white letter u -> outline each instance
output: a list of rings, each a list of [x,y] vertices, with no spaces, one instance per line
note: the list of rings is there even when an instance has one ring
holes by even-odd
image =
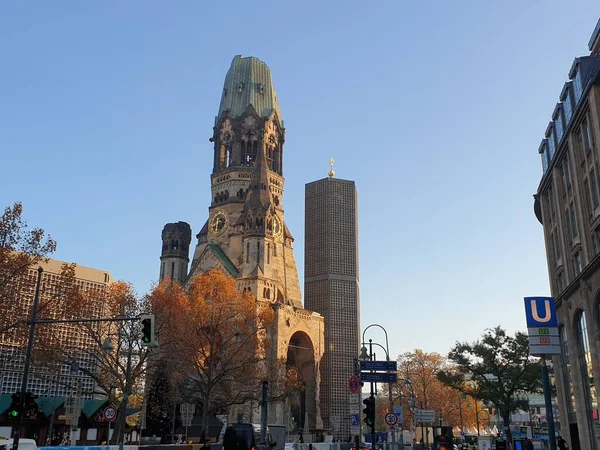
[[[537,309],[537,302],[534,300],[532,300],[531,308],[532,310],[532,315],[534,319],[538,322],[542,323],[549,322],[551,319],[550,303],[549,300],[544,300],[545,310],[545,315],[542,319],[539,315]]]

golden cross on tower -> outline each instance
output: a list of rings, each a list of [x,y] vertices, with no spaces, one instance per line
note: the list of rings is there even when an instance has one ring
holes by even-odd
[[[335,175],[335,171],[334,173],[333,167],[335,162],[333,158],[331,157],[329,161],[330,169],[329,173],[328,174],[329,177],[334,177]]]

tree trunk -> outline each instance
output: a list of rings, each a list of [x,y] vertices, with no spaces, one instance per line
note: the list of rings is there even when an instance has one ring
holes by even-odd
[[[116,419],[112,424],[111,428],[113,432],[110,441],[110,445],[118,445],[118,440],[120,433],[120,421],[119,417],[121,414],[125,414],[124,407],[124,405],[121,401],[121,405],[118,411]]]
[[[202,415],[202,432],[201,436],[205,436],[204,437],[208,442],[208,423],[207,425],[209,403],[210,393],[208,392],[203,396]],[[200,443],[204,444],[204,442]]]
[[[505,430],[506,440],[508,444],[507,445],[507,446],[510,450],[512,447],[512,435],[510,429],[510,413],[508,414],[503,414],[503,423]]]

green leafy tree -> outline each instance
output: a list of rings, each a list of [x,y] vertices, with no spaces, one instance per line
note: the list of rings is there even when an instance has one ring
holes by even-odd
[[[440,370],[437,374],[438,379],[449,386],[488,404],[492,402],[499,411],[507,434],[507,438],[512,439],[509,427],[511,413],[520,410],[527,410],[529,406],[528,400],[519,394],[526,393],[539,392],[541,388],[541,369],[537,359],[529,356],[529,342],[528,337],[525,333],[517,332],[514,336],[510,336],[499,326],[493,329],[486,330],[480,339],[472,343],[456,343],[447,356],[457,366],[447,370]]]

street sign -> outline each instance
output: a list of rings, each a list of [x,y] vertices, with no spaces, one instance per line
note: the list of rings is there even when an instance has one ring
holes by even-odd
[[[529,342],[530,346],[545,345],[561,346],[560,345],[560,341],[558,336],[542,336],[537,335],[533,336],[529,336]]]
[[[398,423],[402,424],[404,420],[403,413],[403,407],[401,406],[394,406],[393,411],[396,415],[398,420]]]
[[[192,414],[192,416],[195,412],[196,406],[197,405],[188,403],[184,403],[180,405],[180,411],[182,415],[185,414]]]
[[[349,406],[350,415],[351,414],[360,414],[360,407],[358,403],[351,403]]]
[[[354,394],[358,393],[358,392],[360,388],[360,382],[359,378],[355,375],[354,374],[350,377],[348,385],[351,393]]]
[[[361,372],[360,377],[362,381],[367,382],[376,382],[389,383],[393,383],[397,382],[397,373],[369,373]]]
[[[435,412],[434,410],[430,410],[416,409],[415,412],[415,418],[416,422],[421,423],[431,423],[435,422]]]
[[[388,413],[385,417],[385,422],[390,426],[395,426],[398,421],[396,414],[392,413]]]
[[[537,335],[542,336],[557,336],[559,335],[557,327],[535,327],[533,328],[528,328],[528,334],[531,336]]]
[[[358,435],[360,432],[360,426],[351,426],[350,431],[352,436]]]
[[[556,311],[554,298],[550,297],[525,297],[525,305],[527,324],[528,328],[543,327],[558,327],[558,321]]]
[[[369,370],[376,371],[390,371],[394,372],[397,371],[397,361],[360,361],[360,367],[361,371],[365,371]]]
[[[106,408],[103,413],[104,419],[107,421],[114,421],[116,417],[117,413],[116,409],[110,406]]]
[[[359,424],[359,414],[352,414],[351,419],[351,426],[358,426]]]
[[[526,319],[528,327],[530,353],[532,356],[561,355],[561,349],[558,328],[558,320],[556,311],[554,298],[550,297],[524,297],[525,305]]]
[[[189,427],[192,425],[193,415],[189,415],[185,414],[181,416],[181,421],[183,426],[185,427]]]
[[[359,398],[359,394],[357,393],[355,394],[349,394],[349,403],[352,404],[358,404],[360,403]]]

